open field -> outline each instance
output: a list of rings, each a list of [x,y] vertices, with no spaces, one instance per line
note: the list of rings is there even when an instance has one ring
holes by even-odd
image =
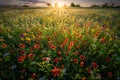
[[[82,80],[94,80],[92,79],[100,80],[98,79],[107,80],[115,80],[120,79],[120,68],[119,70],[120,62],[120,9],[83,9],[67,8],[69,9],[61,8],[44,8],[42,9],[1,9],[0,12],[0,79],[9,79],[14,80],[18,79],[43,80]]]

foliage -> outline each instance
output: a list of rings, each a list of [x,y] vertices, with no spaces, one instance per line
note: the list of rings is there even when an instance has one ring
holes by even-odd
[[[71,7],[81,7],[80,4],[71,3]]]

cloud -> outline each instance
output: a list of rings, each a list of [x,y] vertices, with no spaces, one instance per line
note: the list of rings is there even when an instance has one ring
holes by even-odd
[[[40,3],[47,3],[45,1],[37,0],[20,0],[18,1],[26,2],[35,3],[33,4]]]

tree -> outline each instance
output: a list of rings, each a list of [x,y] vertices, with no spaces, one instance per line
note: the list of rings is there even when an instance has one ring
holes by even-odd
[[[102,5],[103,8],[113,8],[115,5],[115,3],[111,1],[112,2],[108,3],[107,2]]]
[[[75,7],[76,5],[73,3],[71,3],[71,7]]]
[[[111,1],[109,5],[109,7],[113,8],[115,4],[115,3]]]
[[[28,5],[24,5],[21,7],[30,7]]]
[[[48,7],[52,7],[52,4],[48,3],[47,4]]]
[[[90,7],[94,8],[101,7],[99,5],[95,5],[95,4]]]
[[[74,7],[81,7],[80,4],[78,4]]]
[[[109,4],[107,2],[103,4],[102,7],[105,8],[109,6]]]

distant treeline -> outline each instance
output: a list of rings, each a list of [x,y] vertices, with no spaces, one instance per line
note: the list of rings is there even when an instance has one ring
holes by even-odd
[[[93,5],[89,7],[93,8],[120,8],[120,4],[119,6],[114,5],[117,3],[115,3],[111,1],[112,2],[105,2],[104,4],[100,5],[93,4]],[[81,7],[80,4],[71,3],[71,7]]]

